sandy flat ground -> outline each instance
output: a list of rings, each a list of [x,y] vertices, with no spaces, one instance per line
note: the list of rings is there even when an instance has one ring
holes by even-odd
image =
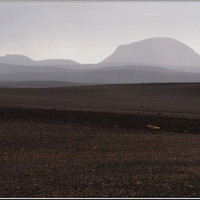
[[[91,86],[64,87],[60,88],[31,89],[9,88],[0,88],[1,97],[0,100],[0,105],[11,105],[20,106],[37,107],[77,109],[84,109],[95,110],[135,112],[136,111],[161,112],[175,113],[200,114],[200,108],[199,104],[200,98],[200,84],[196,83],[186,84],[182,83],[178,84],[169,83],[171,84],[133,84],[113,85]]]
[[[200,166],[200,151],[199,147],[200,139],[200,109],[199,105],[200,95],[200,84],[142,84],[136,85],[127,84],[121,85],[94,86],[36,89],[0,88],[0,124],[1,162],[0,197],[200,197]],[[151,130],[146,126],[150,124],[158,126],[160,130]]]

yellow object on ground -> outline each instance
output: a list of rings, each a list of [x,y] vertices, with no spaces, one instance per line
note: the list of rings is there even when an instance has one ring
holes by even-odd
[[[160,127],[152,125],[147,125],[147,129],[148,128],[152,130],[159,130],[160,128]]]

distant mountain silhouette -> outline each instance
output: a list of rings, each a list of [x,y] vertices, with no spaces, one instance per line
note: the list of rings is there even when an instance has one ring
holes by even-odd
[[[38,64],[44,66],[59,66],[74,65],[79,65],[81,64],[77,62],[72,60],[66,59],[46,59],[48,60],[43,60],[37,61]]]
[[[4,64],[15,65],[28,65],[33,66],[38,64],[33,60],[26,56],[22,55],[17,55],[9,54],[5,56],[1,56],[0,59],[0,63]]]
[[[8,54],[8,55],[0,57],[0,63],[3,64],[13,65],[30,66],[64,66],[68,66],[79,65],[81,64],[77,62],[72,60],[66,59],[51,59],[35,61],[28,57],[23,55],[12,54]]]
[[[130,63],[135,64],[157,65],[174,66],[181,66],[185,67],[192,66],[200,66],[200,55],[198,54],[192,49],[188,46],[174,39],[166,37],[158,37],[154,38],[150,38],[129,44],[119,46],[112,54],[101,62],[99,63],[104,64],[130,64]]]
[[[147,83],[170,82],[200,82],[200,56],[192,49],[186,45],[174,39],[163,37],[151,38],[118,47],[113,54],[98,64],[81,64],[72,60],[66,59],[52,59],[36,61],[22,55],[7,55],[3,57],[0,57],[0,82],[4,85],[11,86],[16,85],[26,87],[37,87],[42,86],[46,87],[44,82],[49,83],[46,85],[93,84],[105,84],[128,83]],[[38,81],[41,83],[36,83]]]
[[[88,84],[106,84],[129,83],[147,83],[170,82],[200,82],[200,73],[193,73],[177,71],[167,69],[160,67],[144,66],[132,65],[133,66],[110,67],[106,67],[95,69],[90,69],[78,70],[72,69],[70,70],[66,69],[62,69],[54,67],[30,67],[29,71],[24,71],[9,73],[0,73],[0,82],[20,82],[27,81],[25,82],[42,81],[58,81],[71,83]]]

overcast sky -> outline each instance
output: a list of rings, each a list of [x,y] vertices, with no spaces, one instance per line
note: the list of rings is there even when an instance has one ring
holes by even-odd
[[[20,54],[25,55],[35,60],[50,59],[58,58],[74,60],[81,63],[98,63],[113,53],[117,46],[134,42],[153,37],[170,37],[179,40],[192,48],[200,55],[200,2],[196,1],[125,1],[53,1],[46,2],[38,1],[14,1],[10,3],[1,1],[0,4],[0,57],[9,54]]]

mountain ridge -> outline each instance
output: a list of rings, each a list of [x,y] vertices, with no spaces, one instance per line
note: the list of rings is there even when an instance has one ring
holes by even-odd
[[[105,66],[112,65],[116,65],[138,64],[153,65],[172,66],[183,67],[200,66],[200,55],[194,51],[191,47],[175,39],[168,37],[155,37],[153,38],[149,38],[127,44],[119,45],[111,55],[104,59],[100,62],[96,64],[89,64],[92,66],[99,66],[103,65]],[[69,59],[52,59],[34,60],[24,55],[14,54],[8,54],[4,56],[0,56],[0,63],[5,64],[15,65],[38,66],[63,66],[61,67],[68,66],[86,66],[86,64],[82,64],[76,61]]]
[[[72,65],[79,65],[81,64],[77,62],[69,59],[48,59],[44,60],[40,60],[36,61],[37,63],[43,66],[47,66],[45,65],[52,66],[57,66]]]
[[[7,55],[3,57],[0,57],[0,81],[19,82],[26,81],[29,86],[28,82],[41,81],[53,81],[56,86],[58,84],[54,82],[63,82],[77,84],[104,84],[139,83],[149,83],[172,82],[200,82],[200,55],[196,53],[193,49],[178,41],[170,38],[163,38],[151,38],[125,45],[120,46],[108,57],[101,62],[96,64],[81,64],[68,59],[51,59],[36,61],[33,60],[28,57],[21,55]],[[1,64],[1,61],[9,62],[9,58],[14,64]],[[158,61],[164,61],[159,63]]]
[[[77,62],[69,59],[50,59],[40,60],[36,61],[27,56],[18,54],[7,54],[4,56],[0,56],[0,62],[1,64],[16,65],[33,66],[57,66],[74,65],[79,65],[81,64]]]
[[[36,65],[36,62],[30,58],[24,55],[14,54],[6,54],[5,56],[1,56],[0,59],[0,63],[4,64],[15,65],[29,65],[31,66]]]
[[[131,63],[160,65],[181,66],[200,66],[200,55],[195,52],[192,48],[181,42],[177,40],[167,37],[153,37],[155,38],[150,38],[142,40],[128,44],[118,46],[114,52],[109,56],[99,63],[105,63],[109,64],[114,63],[122,63],[126,62]]]

